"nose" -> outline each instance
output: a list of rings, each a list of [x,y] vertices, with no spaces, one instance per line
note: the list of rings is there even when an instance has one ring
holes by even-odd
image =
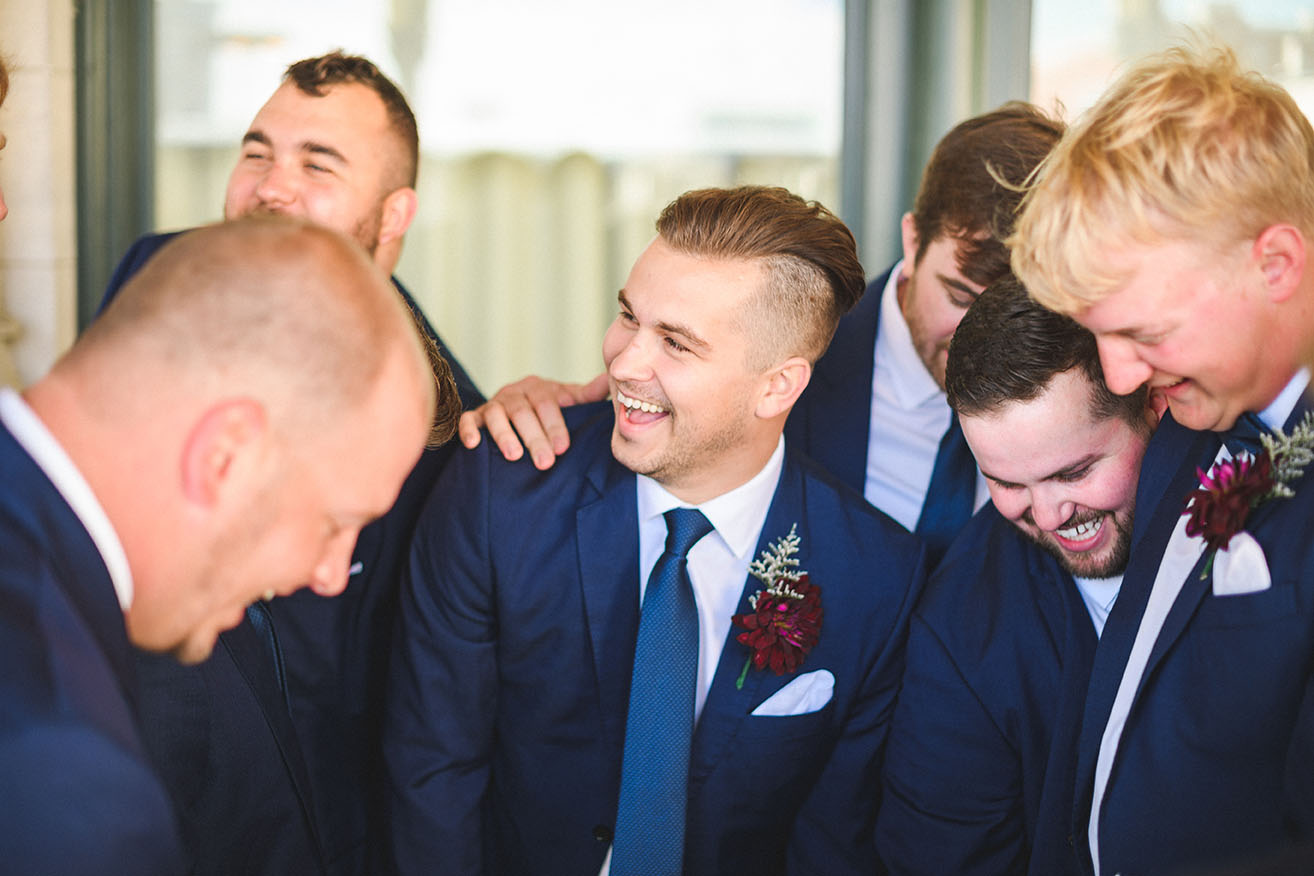
[[[651,343],[637,332],[630,335],[612,358],[607,368],[611,376],[618,381],[625,381],[638,383],[650,380],[653,375],[651,360]]]
[[[1143,361],[1132,342],[1124,338],[1105,336],[1096,339],[1105,381],[1110,391],[1117,395],[1127,395],[1149,380],[1153,373],[1153,369]]]
[[[309,586],[318,595],[329,597],[340,595],[347,586],[352,555],[359,529],[348,529],[340,532],[331,539],[326,546],[325,552],[313,572]]]
[[[1046,532],[1054,531],[1071,518],[1075,510],[1075,503],[1049,489],[1038,488],[1030,491],[1032,520],[1038,528]]]
[[[255,194],[262,205],[269,207],[285,206],[295,201],[297,194],[294,174],[287,170],[279,162],[271,162],[259,180],[255,189]]]

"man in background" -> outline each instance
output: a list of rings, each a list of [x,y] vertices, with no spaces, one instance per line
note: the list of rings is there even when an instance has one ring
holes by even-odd
[[[251,219],[197,230],[165,248],[55,365],[21,395],[0,389],[0,780],[7,800],[0,841],[6,868],[25,873],[176,873],[184,870],[169,799],[149,761],[142,739],[131,645],[193,663],[208,657],[220,632],[240,622],[250,602],[306,587],[330,597],[346,587],[351,548],[361,527],[387,510],[424,446],[436,410],[433,377],[413,321],[380,272],[354,244],[333,232],[289,220]],[[345,471],[342,458],[362,461]]]
[[[397,581],[419,506],[452,448],[426,451],[390,513],[363,530],[354,549],[349,586],[340,599],[325,601],[310,592],[253,606],[245,623],[225,636],[213,659],[194,670],[147,658],[142,668],[149,741],[178,800],[197,875],[245,868],[246,873],[320,873],[320,843],[329,873],[363,873],[368,865],[368,819],[377,815],[377,738],[387,644],[394,618]],[[265,213],[304,217],[353,237],[386,273],[393,271],[418,204],[414,186],[419,158],[416,120],[400,90],[367,59],[335,52],[291,64],[278,88],[251,122],[229,181],[224,210],[226,218]],[[141,238],[125,255],[106,292],[107,301],[173,234]],[[458,362],[449,360],[465,407],[483,400]],[[443,345],[405,288],[393,276],[392,286],[436,345]]]

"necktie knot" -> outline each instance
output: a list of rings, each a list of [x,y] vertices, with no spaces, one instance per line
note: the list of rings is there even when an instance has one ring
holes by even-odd
[[[674,557],[685,558],[692,546],[712,531],[714,527],[708,519],[698,509],[682,508],[674,508],[664,513],[668,532],[664,551]]]
[[[1224,433],[1223,440],[1230,453],[1235,456],[1244,450],[1256,456],[1262,452],[1263,447],[1259,437],[1269,432],[1268,428],[1256,414],[1247,411],[1239,418],[1231,429]]]

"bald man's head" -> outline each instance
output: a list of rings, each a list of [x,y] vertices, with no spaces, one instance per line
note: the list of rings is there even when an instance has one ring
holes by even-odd
[[[129,635],[136,645],[197,661],[207,656],[219,632],[239,622],[248,603],[262,596],[288,594],[306,585],[326,597],[342,592],[357,532],[389,508],[431,434],[436,404],[444,411],[457,404],[454,385],[441,387],[413,316],[379,268],[356,243],[331,230],[282,217],[253,217],[197,229],[168,244],[132,279],[48,376],[27,391],[29,401],[84,474],[124,544],[136,591],[125,614]]]

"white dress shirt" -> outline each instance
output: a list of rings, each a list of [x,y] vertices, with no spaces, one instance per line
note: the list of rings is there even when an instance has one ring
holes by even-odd
[[[133,583],[126,555],[117,534],[90,486],[54,436],[21,397],[11,389],[0,386],[0,421],[42,470],[74,512],[95,544],[110,575],[121,609],[125,611],[130,607],[133,597]]]
[[[1151,652],[1166,619],[1189,574],[1204,553],[1205,543],[1201,536],[1188,537],[1184,531],[1189,518],[1184,515],[1179,518],[1166,547],[1102,736],[1096,764],[1092,802],[1088,827],[1088,838],[1095,876],[1100,876],[1099,839],[1099,815],[1122,734]],[[1309,372],[1303,368],[1289,383],[1269,407],[1258,415],[1268,428],[1280,428],[1294,409],[1310,378]],[[1230,452],[1224,447],[1218,451],[1215,462],[1231,458]],[[1172,501],[1174,497],[1164,497],[1162,501]]]
[[[904,263],[900,261],[892,269],[882,296],[874,356],[871,413],[868,437],[867,467],[864,494],[866,500],[912,531],[919,519],[941,439],[948,428],[951,414],[944,391],[939,387],[918,354],[898,302],[898,281]],[[979,508],[989,496],[985,480],[978,471],[974,508]]]
[[[1119,574],[1108,578],[1084,578],[1074,576],[1074,581],[1096,629],[1097,637],[1101,636],[1109,613],[1120,591],[1123,575]]]

